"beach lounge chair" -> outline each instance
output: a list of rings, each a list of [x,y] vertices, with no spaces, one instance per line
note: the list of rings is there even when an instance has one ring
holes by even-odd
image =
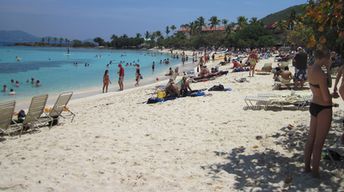
[[[260,108],[266,109],[271,105],[272,99],[273,97],[277,97],[276,96],[268,95],[259,95],[255,96],[246,96],[244,100],[246,104],[246,109],[262,109]]]
[[[28,112],[25,117],[25,119],[22,124],[23,128],[20,134],[21,134],[24,128],[27,129],[27,128],[32,129],[38,126],[39,125],[43,125],[44,123],[44,122],[40,120],[41,115],[43,114],[46,103],[48,98],[48,94],[44,94],[46,95],[35,96],[32,98],[30,106]]]
[[[272,68],[272,63],[265,63],[263,67],[262,66],[261,70],[257,70],[256,73],[258,75],[267,75],[271,74]]]
[[[1,103],[0,106],[0,132],[10,135],[10,133],[12,133],[18,131],[22,129],[22,127],[16,124],[12,119],[13,113],[14,113],[15,105],[16,102],[15,101],[11,101],[9,102]],[[10,124],[15,123],[12,125]]]
[[[72,122],[75,116],[75,114],[67,108],[67,105],[71,98],[73,94],[73,92],[64,92],[59,95],[53,107],[54,108],[52,108],[48,110],[50,112],[44,117],[41,118],[48,120],[50,123],[51,126],[54,122],[58,122],[59,118],[61,117],[65,118],[64,117],[62,114],[63,111],[67,111],[70,114],[71,118],[71,122]]]
[[[272,94],[259,94],[256,96],[249,96],[245,97],[246,109],[260,109],[262,108],[266,110],[269,107],[278,107],[282,109],[288,106],[292,106],[297,109],[305,109],[308,105],[311,99],[311,96],[307,95],[302,96],[300,95],[289,95],[285,96]]]

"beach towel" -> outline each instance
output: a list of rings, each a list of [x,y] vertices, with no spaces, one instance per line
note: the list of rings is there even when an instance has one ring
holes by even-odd
[[[189,95],[192,97],[205,96],[205,92],[201,91],[196,91],[198,92],[194,92]]]

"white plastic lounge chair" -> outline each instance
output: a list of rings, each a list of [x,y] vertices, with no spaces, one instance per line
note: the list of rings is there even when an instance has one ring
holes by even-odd
[[[22,129],[22,127],[16,124],[12,119],[13,113],[14,113],[15,105],[16,102],[15,101],[11,101],[9,102],[1,103],[0,106],[0,132],[10,135],[10,133],[12,133],[18,131]],[[10,124],[15,123],[12,125]]]
[[[27,114],[26,115],[25,119],[22,124],[23,127],[35,128],[38,125],[40,125],[44,123],[45,122],[40,121],[40,118],[44,111],[45,106],[47,101],[48,95],[49,94],[44,94],[46,95],[35,96],[32,98],[30,106]]]
[[[305,107],[309,104],[311,97],[306,95],[302,96],[298,95],[289,95],[285,96],[272,94],[259,94],[256,96],[249,96],[245,97],[246,108],[249,109],[260,109],[263,107],[265,110],[269,107],[279,107],[282,109],[287,106],[290,105],[294,106],[298,109],[305,109]]]
[[[51,126],[53,122],[49,120],[58,121],[59,118],[62,117],[64,118],[64,116],[62,116],[62,112],[65,111],[69,112],[70,114],[71,117],[72,115],[71,122],[72,122],[75,116],[75,114],[67,108],[67,105],[71,98],[73,94],[73,92],[64,92],[59,95],[53,107],[47,115],[48,118],[44,117],[43,117],[51,122],[50,124]]]

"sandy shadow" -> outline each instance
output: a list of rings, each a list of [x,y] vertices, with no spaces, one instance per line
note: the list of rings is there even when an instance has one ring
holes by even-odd
[[[293,127],[283,127],[274,134],[263,138],[273,142],[275,146],[268,147],[258,146],[256,150],[248,150],[244,147],[235,148],[228,152],[214,151],[214,155],[225,159],[225,163],[220,163],[200,167],[208,172],[208,176],[214,180],[218,179],[224,172],[233,175],[235,179],[234,188],[238,190],[251,191],[314,191],[344,191],[344,166],[338,166],[338,164],[328,160],[321,160],[321,179],[315,179],[308,173],[303,173],[303,152],[309,128],[308,125],[296,125]],[[325,146],[332,146],[334,141],[340,134],[338,124],[332,122],[332,129],[327,138]],[[281,153],[273,148],[282,148]],[[339,162],[343,165],[344,162]]]

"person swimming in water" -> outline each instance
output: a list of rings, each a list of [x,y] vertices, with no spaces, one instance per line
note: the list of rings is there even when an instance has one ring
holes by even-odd
[[[3,85],[3,87],[2,92],[6,92],[7,90],[7,85]]]
[[[16,92],[12,89],[10,89],[9,95],[12,96],[16,95]]]
[[[20,85],[19,81],[16,81],[15,84],[16,87],[19,87]]]
[[[39,80],[36,80],[35,86],[37,87],[41,86],[41,84]]]

